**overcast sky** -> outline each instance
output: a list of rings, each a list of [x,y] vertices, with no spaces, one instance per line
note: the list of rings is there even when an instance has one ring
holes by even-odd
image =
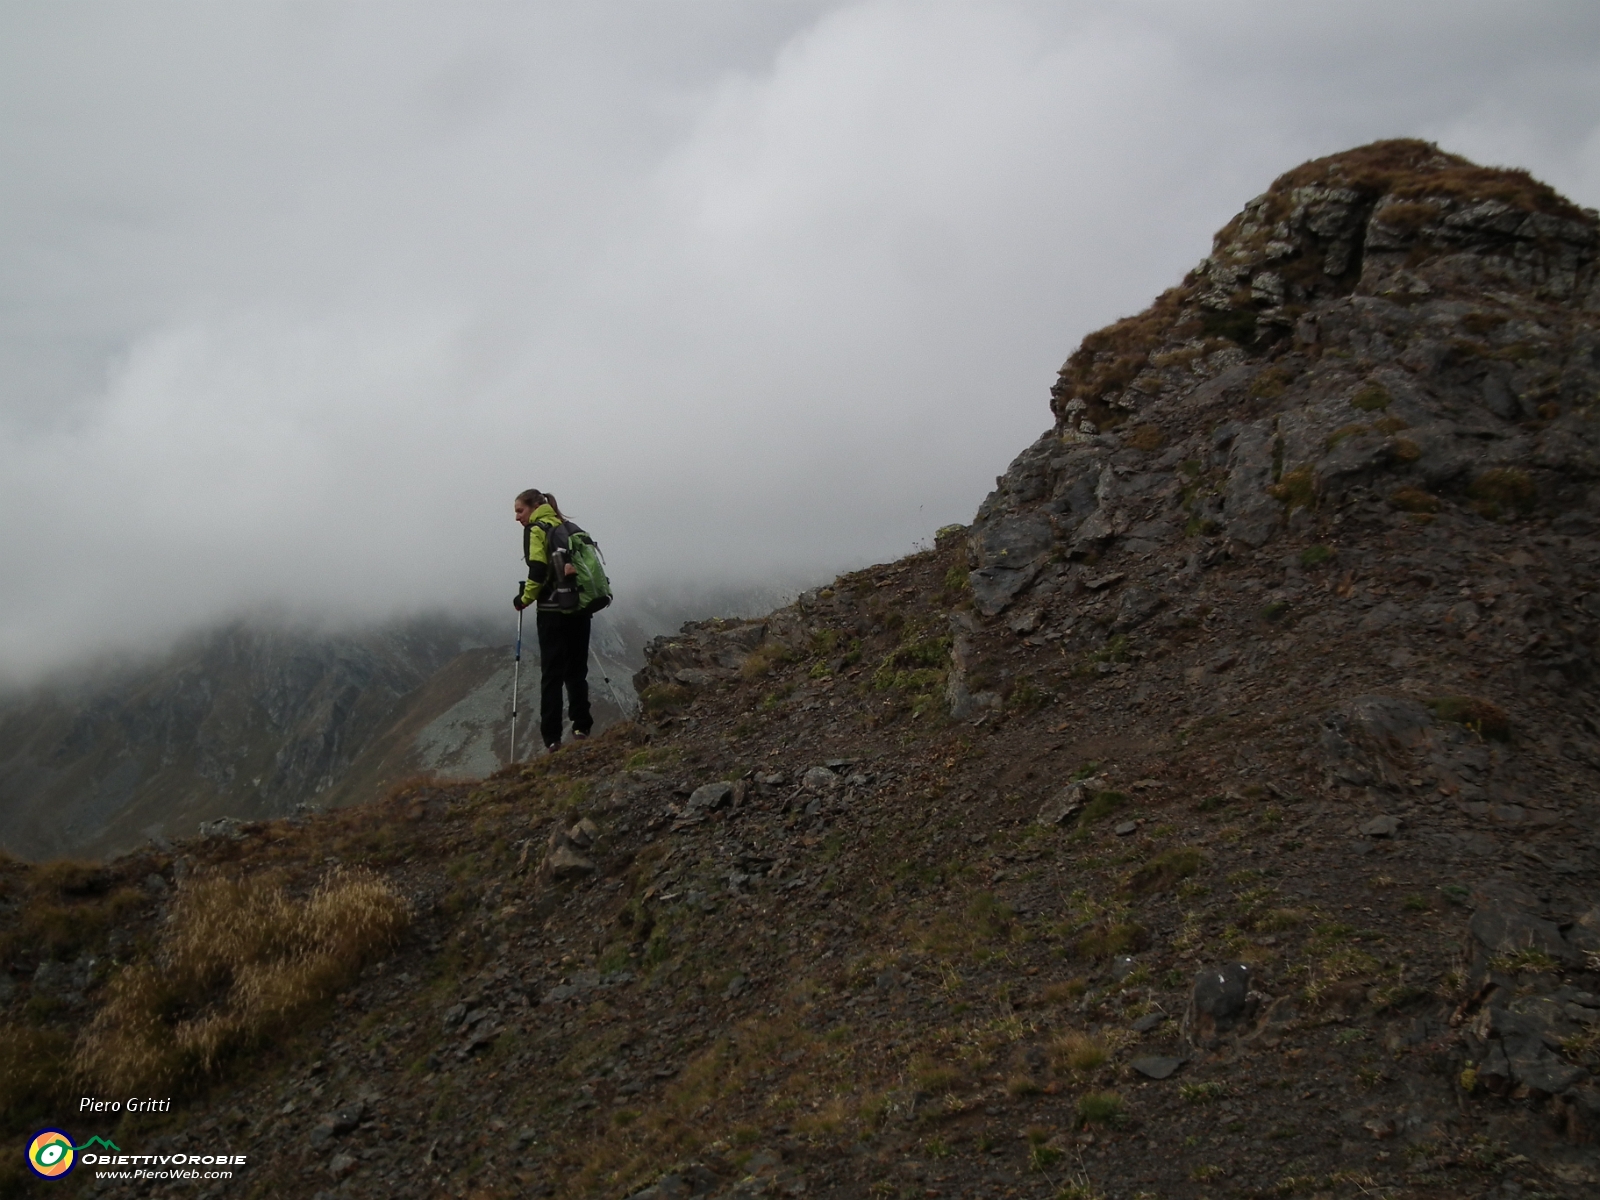
[[[1366,3],[795,2],[130,4],[9,1],[0,18],[0,679],[19,680],[111,645],[156,647],[183,629],[263,607],[350,621],[434,608],[506,611],[520,570],[511,496],[540,485],[599,537],[625,592],[696,574],[720,580],[798,578],[889,559],[972,512],[1013,455],[1049,425],[1048,386],[1083,333],[1140,308],[1208,251],[1210,234],[1289,166],[1382,136],[1419,135],[1483,162],[1525,166],[1586,206],[1600,202],[1600,4]]]

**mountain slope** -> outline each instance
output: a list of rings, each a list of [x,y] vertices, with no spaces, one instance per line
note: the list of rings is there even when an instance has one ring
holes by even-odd
[[[0,847],[33,859],[124,850],[150,838],[189,835],[203,822],[226,818],[250,820],[286,815],[301,805],[331,807],[367,798],[380,786],[420,772],[482,775],[506,761],[512,679],[511,646],[499,643],[504,628],[443,619],[347,634],[236,625],[201,634],[163,659],[115,669],[110,680],[51,684],[0,703]],[[599,723],[610,724],[634,706],[627,679],[644,636],[623,619],[596,628],[593,679]],[[522,704],[537,707],[537,649],[529,640]]]
[[[954,1196],[1591,1196],[1600,1185],[1600,846],[1591,599],[1600,589],[1594,477],[1598,221],[1518,172],[1482,170],[1421,142],[1368,146],[1290,171],[1220,234],[1214,254],[1147,312],[1088,337],[1056,382],[1053,427],[1011,465],[969,529],[942,530],[933,550],[839,579],[760,619],[698,622],[653,643],[638,678],[642,721],[475,783],[406,785],[383,802],[141,852],[91,872],[7,869],[5,1114],[19,1136],[49,1119],[148,1154],[215,1147],[250,1157],[230,1189],[248,1195]],[[270,937],[221,951],[170,1008],[140,980],[192,971],[198,932],[237,912],[272,913]],[[293,972],[332,953],[317,912],[378,885],[389,898],[335,968]],[[73,1117],[72,1063],[92,1089],[177,1096],[173,1114]],[[299,988],[264,1010],[256,980],[292,977]],[[145,1194],[77,1174],[57,1191]]]

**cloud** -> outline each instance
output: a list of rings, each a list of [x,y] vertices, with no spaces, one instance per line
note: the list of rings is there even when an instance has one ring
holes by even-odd
[[[352,622],[430,608],[498,608],[519,570],[508,499],[526,485],[545,486],[603,540],[623,594],[664,583],[817,575],[902,553],[946,521],[966,520],[1007,461],[1048,424],[1047,388],[1082,333],[1139,308],[1207,251],[1210,233],[1277,174],[1303,159],[1383,136],[1421,135],[1483,160],[1524,165],[1589,205],[1600,195],[1600,15],[1571,5],[1350,4],[1331,11],[1239,4],[880,3],[851,4],[231,6],[10,7],[0,24],[0,255],[0,489],[0,677],[23,678],[106,646],[153,646],[195,625],[264,607]]]

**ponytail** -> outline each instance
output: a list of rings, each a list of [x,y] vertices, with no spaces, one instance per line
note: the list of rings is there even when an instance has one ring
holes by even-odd
[[[553,494],[542,492],[537,489],[530,489],[518,494],[516,501],[536,510],[540,505],[548,504],[559,518],[566,520]]]

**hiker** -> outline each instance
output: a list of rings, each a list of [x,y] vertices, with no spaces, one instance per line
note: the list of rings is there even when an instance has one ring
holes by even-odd
[[[592,609],[580,606],[574,578],[578,570],[569,559],[564,532],[577,529],[564,518],[554,496],[532,488],[517,495],[513,506],[516,519],[524,528],[523,554],[528,566],[528,580],[519,588],[513,604],[519,612],[536,603],[536,626],[541,662],[541,734],[546,748],[553,751],[562,741],[562,692],[565,687],[574,739],[586,739],[593,727],[587,680]]]

